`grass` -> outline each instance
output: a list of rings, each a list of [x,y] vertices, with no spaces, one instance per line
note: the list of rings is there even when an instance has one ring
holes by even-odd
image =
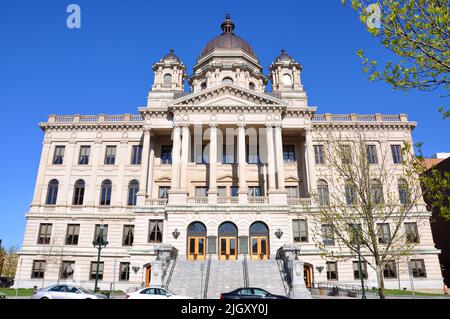
[[[18,289],[18,296],[31,296],[34,290],[33,288],[22,288]],[[8,296],[16,296],[16,289],[10,288],[0,288],[0,292],[5,294]]]
[[[386,296],[412,296],[412,291],[408,290],[389,289],[385,289],[385,292]],[[413,293],[417,296],[431,296],[450,297],[450,295],[449,295],[434,293],[419,292],[416,291]],[[374,292],[377,294],[378,294],[378,290],[367,290],[370,292]]]

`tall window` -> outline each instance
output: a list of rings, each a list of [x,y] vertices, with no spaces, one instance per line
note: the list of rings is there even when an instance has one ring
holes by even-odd
[[[113,165],[115,164],[116,154],[116,146],[106,146],[105,160],[104,164],[107,165]]]
[[[162,145],[161,148],[161,164],[172,164],[172,145]]]
[[[158,194],[158,198],[163,199],[167,199],[168,197],[168,193],[170,189],[170,187],[168,186],[159,186]]]
[[[195,189],[195,197],[207,197],[208,195],[207,196],[208,188],[205,186],[196,186]]]
[[[119,280],[122,281],[127,281],[129,280],[130,268],[130,263],[128,262],[121,262],[120,265],[120,269]]]
[[[65,244],[68,245],[77,245],[78,243],[79,237],[80,225],[78,224],[68,224],[67,229]]]
[[[248,196],[251,197],[258,197],[263,196],[262,189],[260,186],[249,186],[248,189]]]
[[[319,180],[317,184],[318,193],[319,197],[319,204],[322,206],[326,206],[330,204],[329,195],[329,191],[327,182],[324,180]]]
[[[291,75],[288,74],[284,74],[282,77],[283,82],[284,86],[291,86],[292,84],[292,79]]]
[[[95,280],[96,278],[97,262],[91,262],[90,273],[90,278],[91,280]],[[104,266],[104,262],[100,262],[99,265],[98,279],[101,280],[103,279]]]
[[[137,194],[139,190],[139,182],[136,180],[131,180],[128,186],[128,205],[131,206],[135,206],[137,201]]]
[[[222,158],[223,158],[222,162],[225,164],[234,164],[235,162],[235,156],[234,158],[235,150],[235,145],[230,145],[224,144],[223,147]]]
[[[325,164],[325,160],[324,147],[323,145],[314,145],[315,165],[316,164]]]
[[[366,150],[367,160],[369,164],[378,164],[378,159],[377,155],[376,146],[374,145],[366,145]]]
[[[308,242],[307,222],[307,220],[293,220],[293,232],[294,242]]]
[[[134,237],[134,225],[124,225],[123,232],[123,238],[122,245],[125,246],[131,246],[133,245]]]
[[[351,146],[349,145],[341,145],[339,146],[340,150],[340,155],[342,163],[343,164],[352,164],[352,159]]]
[[[46,261],[44,260],[33,260],[33,262],[31,278],[44,278],[45,269],[46,265]]]
[[[149,235],[148,242],[151,243],[160,243],[162,242],[163,230],[163,221],[161,220],[150,220],[149,223]]]
[[[75,261],[62,261],[60,272],[60,279],[68,280],[73,279],[74,269],[75,265]]]
[[[82,146],[80,147],[79,162],[78,160],[79,165],[87,165],[89,164],[90,148],[92,147],[88,146]]]
[[[170,74],[165,74],[164,77],[164,86],[171,86],[172,82],[172,75]]]
[[[50,244],[51,235],[52,229],[52,224],[42,223],[41,225],[40,223],[38,239],[37,243],[46,245]]]
[[[397,278],[397,273],[396,264],[394,260],[390,260],[392,261],[387,261],[383,266],[383,274],[384,278],[391,279]]]
[[[333,230],[331,226],[327,224],[325,224],[321,226],[322,236],[322,241],[324,245],[329,246],[334,246],[335,244],[334,234]]]
[[[84,196],[85,188],[85,184],[84,180],[77,180],[75,183],[74,188],[73,205],[83,205]]]
[[[412,273],[414,278],[424,278],[428,277],[426,275],[425,263],[423,259],[412,259],[411,261],[410,259]]]
[[[398,184],[399,200],[402,205],[405,205],[409,204],[410,200],[409,191],[408,185],[405,179],[399,179]]]
[[[353,185],[349,182],[346,182],[345,187],[345,192],[346,202],[348,206],[354,205],[355,203],[356,198],[355,189]]]
[[[246,159],[247,163],[252,164],[258,164],[260,163],[259,152],[259,145],[246,145]]]
[[[65,146],[55,146],[53,161],[53,165],[54,164],[58,165],[63,164],[63,160],[64,156]]]
[[[98,242],[100,238],[100,224],[96,224],[95,227],[94,237],[94,241],[96,241]],[[104,225],[102,240],[103,242],[107,241],[108,231],[108,225]]]
[[[283,145],[283,158],[284,162],[294,162],[296,161],[295,150],[295,146],[293,145]]]
[[[374,180],[371,182],[372,194],[372,199],[374,204],[377,205],[382,204],[384,203],[383,188],[381,182],[378,180]]]
[[[57,198],[59,183],[56,179],[54,179],[49,182],[48,186],[46,202],[47,205],[55,205],[57,201]]]
[[[406,239],[407,243],[418,243],[420,242],[419,238],[419,234],[418,230],[417,223],[413,222],[414,223],[405,223],[405,231]]]
[[[378,240],[379,244],[387,244],[391,240],[391,236],[390,227],[388,223],[381,223],[377,224],[377,232]]]
[[[327,280],[338,280],[338,275],[337,262],[326,262]]]
[[[297,198],[299,197],[299,193],[298,188],[297,186],[286,186],[285,189],[286,189],[288,198]]]
[[[132,155],[131,164],[134,165],[140,165],[141,163],[143,146],[141,145],[133,145],[132,150]]]
[[[353,270],[354,278],[355,280],[360,279],[359,264],[359,262],[357,261],[353,261]],[[362,275],[364,279],[368,279],[367,264],[366,262],[361,262],[361,265]]]
[[[401,147],[400,145],[391,145],[391,149],[393,161],[394,164],[402,164],[403,161]]]
[[[102,182],[101,187],[101,192],[100,205],[110,205],[111,203],[112,184],[113,183],[109,180],[106,180]]]

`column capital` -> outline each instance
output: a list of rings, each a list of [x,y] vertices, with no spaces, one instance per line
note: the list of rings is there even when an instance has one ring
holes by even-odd
[[[244,122],[238,122],[237,125],[239,128],[245,128],[246,127],[246,123]]]
[[[310,127],[306,127],[304,128],[305,134],[305,135],[309,135],[312,131],[312,128]]]
[[[212,128],[217,128],[218,127],[218,123],[214,122],[210,123],[209,122],[209,127]]]
[[[275,129],[281,129],[282,127],[282,123],[274,123],[273,126]]]
[[[152,128],[148,126],[144,126],[143,132],[146,134],[150,134],[152,130]]]

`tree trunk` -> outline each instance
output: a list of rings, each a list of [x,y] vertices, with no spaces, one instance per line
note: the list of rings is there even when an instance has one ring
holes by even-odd
[[[386,299],[385,293],[384,282],[383,272],[381,266],[377,260],[376,263],[376,270],[378,285],[378,290],[380,299]]]

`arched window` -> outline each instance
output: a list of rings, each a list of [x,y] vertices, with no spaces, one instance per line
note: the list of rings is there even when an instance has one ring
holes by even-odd
[[[49,182],[48,187],[46,202],[47,205],[54,205],[56,204],[58,191],[59,183],[56,179],[54,179]]]
[[[371,184],[372,192],[373,203],[377,205],[380,204],[384,203],[383,189],[382,185],[380,181],[376,179],[374,179]]]
[[[101,192],[100,205],[110,205],[111,201],[112,183],[110,180],[106,180],[102,182],[101,187]]]
[[[205,81],[201,83],[201,90],[205,90],[207,87],[207,82]]]
[[[324,180],[319,180],[317,184],[318,193],[319,197],[319,203],[321,206],[325,206],[329,205],[330,202],[329,197],[329,191],[327,182]]]
[[[284,74],[282,78],[284,86],[291,86],[292,84],[292,79],[291,75],[287,74]]]
[[[218,229],[218,235],[220,236],[237,237],[238,235],[238,229],[234,223],[230,222],[225,222],[221,224]]]
[[[250,236],[269,236],[269,230],[267,225],[263,222],[257,221],[259,222],[255,222],[250,226],[249,231]]]
[[[207,234],[207,229],[205,225],[203,223],[199,222],[192,222],[192,223],[188,225],[187,232],[188,237],[193,236],[206,236]]]
[[[80,180],[82,179],[76,181],[74,188],[73,205],[83,205],[84,196],[85,188],[85,184],[84,180]]]
[[[353,205],[355,202],[355,188],[353,184],[349,181],[347,181],[345,185],[345,193],[346,201],[347,205]]]
[[[171,86],[172,82],[172,75],[170,74],[165,74],[164,77],[164,86]]]
[[[252,82],[250,82],[249,85],[249,89],[251,90],[255,90],[255,84]]]
[[[136,180],[131,180],[128,186],[128,205],[131,206],[135,206],[137,201],[137,194],[139,190],[139,182]]]
[[[399,199],[401,204],[403,205],[407,205],[408,204],[410,200],[409,191],[408,185],[405,179],[399,179],[398,184]]]
[[[222,81],[222,84],[232,84],[234,83],[233,79],[229,77],[225,77]]]

